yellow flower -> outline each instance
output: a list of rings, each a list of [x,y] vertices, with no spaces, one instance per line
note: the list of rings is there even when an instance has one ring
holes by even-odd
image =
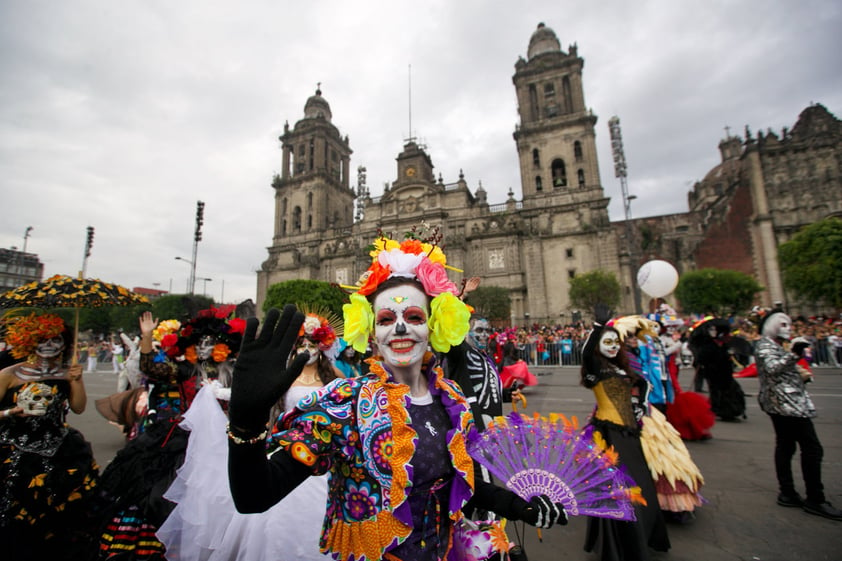
[[[383,237],[379,237],[373,241],[374,249],[369,253],[373,260],[376,259],[378,254],[382,251],[387,251],[393,249],[397,249],[401,246],[399,242],[388,238]]]
[[[469,330],[470,313],[464,303],[450,292],[443,292],[433,299],[431,305],[430,330],[430,343],[435,351],[442,352],[448,352],[452,346],[461,344]]]
[[[424,252],[432,262],[436,263],[440,263],[442,265],[446,265],[446,257],[444,253],[439,246],[433,246],[427,243],[422,244]]]
[[[350,303],[343,305],[344,327],[344,333],[343,338],[347,341],[349,345],[359,352],[364,353],[367,348],[369,334],[373,328],[374,318],[373,312],[371,306],[366,298],[355,293],[350,295]]]

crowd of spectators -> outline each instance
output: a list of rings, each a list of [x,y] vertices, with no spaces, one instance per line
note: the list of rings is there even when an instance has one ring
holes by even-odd
[[[511,339],[517,357],[531,365],[542,366],[581,365],[582,351],[590,326],[583,321],[570,324],[549,326],[537,324],[515,328],[496,328],[492,335],[490,345],[498,364],[502,363],[505,344]],[[813,366],[842,367],[842,319],[833,320],[822,316],[811,318],[799,317],[793,318],[793,337],[804,337],[810,342],[813,349]],[[736,317],[731,319],[734,335],[741,337],[752,345],[760,338],[755,325],[748,318]],[[697,316],[688,316],[684,318],[684,326],[679,328],[683,342],[687,339],[693,324],[701,318]],[[686,350],[684,365],[690,365],[693,361]]]

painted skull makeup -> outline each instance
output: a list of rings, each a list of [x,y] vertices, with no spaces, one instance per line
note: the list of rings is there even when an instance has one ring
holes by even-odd
[[[763,335],[772,338],[777,338],[787,340],[791,339],[791,320],[789,316],[781,312],[775,312],[767,319],[763,326]]]
[[[427,296],[416,287],[409,285],[399,285],[385,290],[376,296],[373,305],[375,320],[374,335],[379,350],[385,362],[390,365],[405,367],[416,363],[422,360],[427,349],[429,338],[428,309]]]
[[[203,336],[200,340],[196,347],[196,353],[199,360],[208,360],[212,355],[213,351],[216,341],[214,337],[210,336]]]
[[[600,354],[609,359],[616,357],[620,349],[621,343],[618,333],[614,331],[606,331],[601,334],[599,342],[599,350]]]
[[[296,355],[306,351],[309,355],[309,358],[306,364],[309,365],[314,364],[319,358],[321,352],[317,343],[313,342],[306,338],[302,338],[296,347]]]
[[[490,325],[486,319],[475,319],[468,334],[470,342],[480,349],[483,350],[487,349],[490,332]]]
[[[56,391],[55,386],[51,386],[39,383],[28,384],[17,394],[17,405],[23,409],[24,414],[34,416],[42,416],[46,414],[50,405],[56,397]]]
[[[40,342],[37,346],[35,352],[36,355],[42,358],[55,358],[61,355],[65,347],[64,340],[60,335]]]

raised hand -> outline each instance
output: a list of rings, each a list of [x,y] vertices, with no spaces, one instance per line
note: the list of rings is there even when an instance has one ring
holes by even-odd
[[[288,368],[287,364],[305,316],[292,305],[287,305],[282,313],[274,308],[268,311],[259,334],[257,332],[259,321],[251,317],[247,322],[239,355],[234,368],[229,411],[231,429],[243,435],[254,435],[263,431],[271,408],[288,389],[300,374],[309,357],[306,352],[298,354]]]

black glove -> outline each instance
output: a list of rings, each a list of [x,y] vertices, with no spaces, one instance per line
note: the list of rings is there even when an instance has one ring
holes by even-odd
[[[568,521],[562,503],[553,503],[547,495],[540,495],[530,499],[529,504],[523,512],[522,519],[529,524],[536,527],[547,529],[551,527],[555,524],[566,525]]]
[[[792,345],[791,352],[801,358],[803,358],[805,348],[809,347],[811,345],[807,342],[798,342]]]
[[[595,323],[599,325],[599,326],[603,326],[610,320],[612,316],[610,308],[605,304],[597,303],[594,308]]]
[[[293,305],[286,305],[282,314],[274,308],[267,312],[260,334],[255,338],[259,322],[255,317],[247,320],[240,352],[234,367],[229,408],[231,430],[244,436],[258,434],[264,430],[271,408],[288,389],[300,374],[309,357],[306,352],[296,356],[291,365],[287,368],[287,362],[297,339],[304,317]]]

